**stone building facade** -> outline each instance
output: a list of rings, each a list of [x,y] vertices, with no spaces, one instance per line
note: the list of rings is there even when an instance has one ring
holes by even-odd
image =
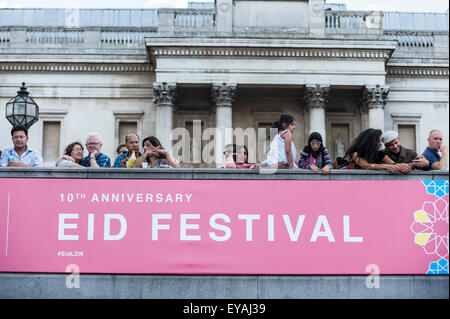
[[[412,13],[348,11],[341,5],[325,4],[324,0],[282,0],[264,1],[242,0],[216,0],[215,2],[185,9],[72,9],[0,9],[0,106],[16,95],[21,83],[25,82],[31,95],[40,106],[40,121],[30,129],[30,146],[42,152],[47,166],[52,166],[67,144],[77,140],[83,142],[88,132],[97,131],[103,136],[103,152],[115,158],[115,149],[127,133],[136,132],[143,137],[156,134],[168,149],[180,141],[172,132],[177,128],[184,128],[191,134],[202,132],[204,140],[193,139],[189,143],[191,154],[181,167],[214,167],[223,161],[221,150],[215,153],[213,162],[202,161],[201,151],[210,141],[207,128],[216,128],[223,133],[214,143],[218,148],[233,140],[232,129],[254,129],[256,136],[247,135],[243,143],[249,145],[250,161],[262,161],[267,150],[267,128],[284,112],[296,117],[297,128],[293,138],[297,149],[302,149],[311,130],[323,133],[332,157],[339,155],[360,132],[368,127],[399,131],[403,144],[420,152],[427,146],[426,139],[430,130],[438,127],[444,134],[444,143],[448,144],[449,121],[448,13]],[[10,147],[10,125],[3,115],[0,119],[0,148]]]

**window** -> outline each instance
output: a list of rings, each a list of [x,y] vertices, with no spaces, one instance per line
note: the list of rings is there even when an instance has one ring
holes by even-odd
[[[399,136],[401,143],[402,146],[409,149],[416,150],[416,129],[415,125],[398,125],[398,130]]]
[[[137,122],[126,122],[120,121],[119,124],[119,145],[125,143],[125,137],[130,134],[137,134]]]
[[[40,121],[36,122],[36,127],[39,132],[41,139],[33,140],[39,143],[29,146],[38,150],[42,153],[44,167],[55,167],[56,160],[62,155],[67,144],[68,144],[74,141],[67,141],[66,124],[67,110],[56,110],[42,109],[39,113]]]
[[[125,144],[125,136],[132,133],[138,135],[141,142],[144,137],[142,135],[142,120],[144,112],[114,111],[115,121],[115,143],[114,150],[121,144]]]
[[[422,141],[419,139],[420,135],[420,123],[422,114],[418,113],[391,113],[393,129],[399,133],[399,137],[401,141],[401,145],[407,148],[414,150],[418,153],[420,152],[419,150],[425,147],[426,140]]]
[[[44,121],[43,126],[42,157],[43,155],[44,166],[49,167],[53,167],[56,161],[59,157],[61,152],[60,149],[60,141],[61,123],[58,121]]]

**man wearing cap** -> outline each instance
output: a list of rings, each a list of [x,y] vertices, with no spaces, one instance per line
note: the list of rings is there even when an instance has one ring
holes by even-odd
[[[385,146],[384,153],[396,163],[401,163],[405,164],[403,168],[407,170],[406,165],[411,169],[416,168],[420,168],[427,169],[429,165],[428,160],[423,156],[418,157],[416,151],[401,146],[399,137],[398,132],[394,131],[388,131],[383,134],[382,139]]]

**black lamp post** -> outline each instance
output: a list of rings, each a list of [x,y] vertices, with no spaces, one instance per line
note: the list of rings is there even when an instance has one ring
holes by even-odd
[[[22,86],[18,92],[17,91],[18,95],[10,100],[6,105],[6,117],[12,125],[23,125],[29,129],[32,125],[38,121],[39,117],[39,108],[35,101],[30,97],[23,81]]]

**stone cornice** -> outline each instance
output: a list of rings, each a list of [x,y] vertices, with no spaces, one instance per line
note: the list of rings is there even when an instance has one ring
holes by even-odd
[[[389,64],[386,68],[386,75],[390,77],[428,77],[449,78],[449,66],[389,66]]]
[[[392,53],[388,50],[364,49],[337,49],[333,48],[323,49],[314,49],[304,48],[300,49],[284,48],[178,48],[170,47],[168,48],[151,49],[151,55],[155,57],[186,57],[190,56],[199,57],[249,57],[253,57],[257,58],[266,57],[270,58],[274,57],[279,58],[301,58],[324,59],[345,59],[368,60],[378,60],[387,61]]]
[[[49,63],[51,62],[43,63],[16,63],[2,62],[0,65],[0,72],[38,72],[53,73],[51,72],[59,73],[63,72],[67,73],[146,73],[151,72],[155,69],[151,64],[145,63],[146,64],[130,63]]]
[[[146,44],[150,55],[153,60],[157,57],[189,57],[204,56],[227,57],[261,57],[330,59],[382,60],[387,62],[396,48],[396,41],[375,41],[349,40],[345,41],[310,39],[264,39],[230,38],[191,38],[187,39],[179,38],[146,38]]]

